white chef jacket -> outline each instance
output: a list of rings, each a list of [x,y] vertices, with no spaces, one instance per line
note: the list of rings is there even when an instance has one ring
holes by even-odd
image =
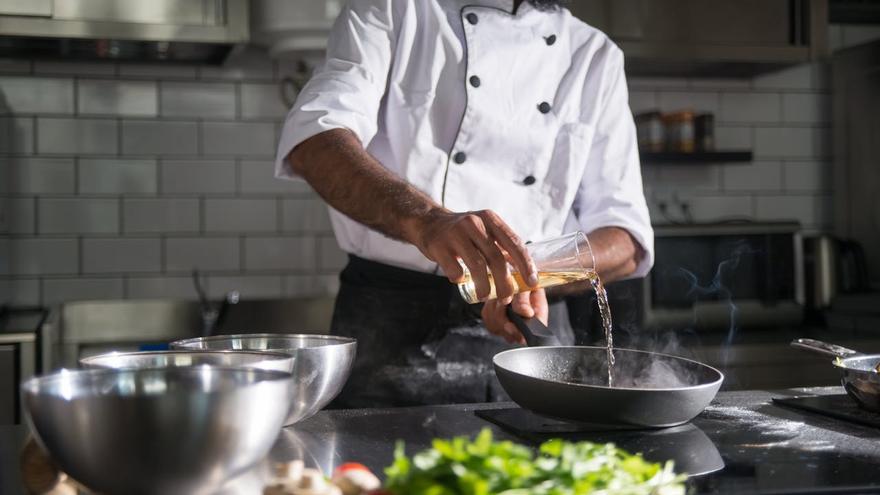
[[[452,211],[493,210],[524,240],[539,241],[578,229],[589,232],[604,226],[624,227],[647,253],[633,276],[645,275],[653,264],[653,234],[643,192],[634,123],[630,112],[621,50],[602,33],[572,16],[567,10],[541,11],[525,2],[513,14],[513,0],[349,0],[332,28],[325,60],[299,94],[283,125],[276,161],[276,177],[294,178],[286,157],[295,146],[318,133],[339,127],[351,130],[361,140],[367,151],[388,169]],[[422,272],[437,272],[437,265],[424,257],[413,245],[396,241],[331,209],[333,229],[342,250],[364,258]]]

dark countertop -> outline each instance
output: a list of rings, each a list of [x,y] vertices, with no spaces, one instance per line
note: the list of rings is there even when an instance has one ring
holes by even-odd
[[[843,389],[835,388],[793,389],[777,392],[758,391],[724,392],[689,426],[647,433],[621,432],[578,433],[576,438],[617,442],[634,450],[666,449],[685,456],[684,462],[710,462],[723,459],[724,469],[690,480],[697,493],[803,493],[880,492],[880,429],[848,423],[775,405],[771,397],[841,393]],[[529,443],[527,439],[514,436],[475,415],[476,410],[510,408],[512,403],[407,408],[324,411],[294,427],[285,429],[269,457],[273,460],[304,459],[307,464],[319,467],[326,473],[345,461],[359,461],[379,473],[390,461],[396,439],[405,440],[408,454],[426,448],[432,438],[474,434],[484,427],[491,427],[498,437]],[[21,426],[0,427],[0,494],[15,495],[21,493],[17,461],[18,448],[22,445],[26,429]],[[265,465],[230,484],[228,493],[259,493],[260,478],[266,470]]]

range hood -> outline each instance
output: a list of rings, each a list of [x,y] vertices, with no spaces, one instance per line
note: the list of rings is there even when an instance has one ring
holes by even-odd
[[[0,0],[0,57],[46,57],[71,59],[157,60],[218,63],[223,61],[234,45],[249,42],[248,0]]]

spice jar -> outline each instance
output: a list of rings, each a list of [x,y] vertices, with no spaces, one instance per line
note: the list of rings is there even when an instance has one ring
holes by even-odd
[[[694,124],[695,130],[695,146],[698,151],[712,151],[715,149],[714,126],[714,115],[710,113],[696,115]]]
[[[665,134],[663,120],[660,112],[656,111],[651,111],[636,115],[634,118],[636,124],[638,143],[639,149],[643,151],[658,152],[663,150],[665,146]]]
[[[662,116],[666,131],[666,146],[667,150],[677,152],[693,152],[695,149],[695,138],[694,115],[694,111],[682,111],[665,114]]]

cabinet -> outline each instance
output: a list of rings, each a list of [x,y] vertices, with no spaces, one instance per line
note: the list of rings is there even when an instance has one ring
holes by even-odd
[[[654,0],[578,0],[568,5],[573,14],[607,33],[623,50],[627,57],[628,72],[639,75],[668,75],[672,74],[746,76],[777,69],[781,66],[802,63],[825,56],[827,49],[826,35],[827,29],[828,0]]]

